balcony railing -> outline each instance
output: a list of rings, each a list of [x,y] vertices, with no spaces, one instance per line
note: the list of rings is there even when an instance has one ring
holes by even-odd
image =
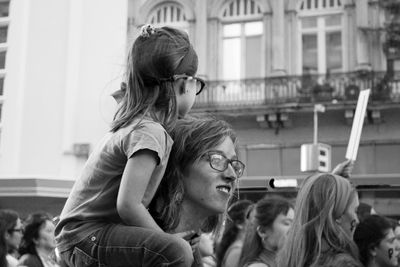
[[[357,100],[359,91],[368,88],[372,89],[371,96],[371,101],[381,101],[393,103],[400,103],[400,72],[389,75],[384,72],[349,72],[347,73],[336,73],[328,75],[313,75],[291,76],[225,81],[212,81],[208,82],[207,89],[196,98],[195,109],[199,109],[240,108],[248,108],[264,106],[270,106],[274,107],[285,104],[302,104],[320,102],[332,102],[336,103],[353,101]]]

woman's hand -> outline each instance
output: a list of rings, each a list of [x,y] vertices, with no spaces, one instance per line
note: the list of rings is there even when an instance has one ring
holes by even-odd
[[[337,165],[332,172],[332,174],[335,174],[346,178],[350,178],[350,175],[353,169],[354,165],[355,162],[351,160],[345,160]]]

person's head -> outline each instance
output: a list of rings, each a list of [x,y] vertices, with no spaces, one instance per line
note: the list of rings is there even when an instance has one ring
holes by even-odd
[[[200,93],[205,84],[203,80],[195,77],[198,65],[198,60],[197,55],[189,41],[188,35],[184,32],[175,28],[167,27],[155,28],[150,25],[146,25],[142,27],[142,32],[133,44],[129,52],[125,82],[123,82],[121,88],[124,93],[114,96],[120,104],[112,124],[112,131],[117,131],[118,129],[127,125],[135,118],[139,116],[149,115],[164,125],[169,130],[172,128],[178,116],[183,117],[191,108],[194,102],[196,94]]]
[[[29,215],[25,222],[25,232],[21,243],[20,250],[20,254],[22,255],[27,253],[36,255],[38,250],[50,253],[55,249],[55,238],[54,233],[55,227],[52,220],[51,216],[44,212],[40,212]]]
[[[382,216],[376,215],[371,215],[360,222],[355,231],[354,240],[359,248],[360,258],[361,262],[366,266],[374,261],[374,266],[381,267],[388,267],[390,266],[395,267],[398,265],[399,245],[393,230],[392,225],[388,219]]]
[[[215,216],[223,214],[226,210],[228,202],[233,194],[235,189],[237,179],[243,174],[244,164],[238,161],[236,135],[230,125],[224,121],[209,117],[196,118],[179,119],[172,133],[174,142],[165,174],[159,189],[159,196],[157,202],[163,207],[159,216],[164,228],[168,230],[175,229],[180,220],[180,213],[183,208],[195,210],[198,215],[209,218],[209,227],[204,226],[206,231],[215,226],[216,222],[220,222]]]
[[[11,253],[15,251],[19,248],[23,234],[23,226],[18,214],[16,211],[7,209],[2,209],[4,210],[0,210],[0,221],[4,222],[5,224],[6,231],[5,232],[5,239],[8,253]]]
[[[343,251],[350,254],[357,260],[357,248],[352,239],[355,228],[359,221],[356,212],[359,203],[358,199],[358,195],[355,189],[347,179],[333,174],[323,173],[318,173],[305,179],[298,193],[295,207],[296,215],[292,227],[288,233],[288,239],[292,242],[286,242],[283,249],[278,258],[278,263],[282,266],[288,267],[297,266],[310,266],[314,263],[320,261],[321,251],[327,247],[337,251]]]
[[[216,255],[218,263],[218,267],[220,265],[227,250],[232,243],[242,235],[238,234],[244,232],[247,217],[249,209],[253,204],[253,202],[249,200],[238,200],[229,206],[227,213],[227,217],[225,221],[224,230],[221,240],[218,245],[216,251]]]
[[[281,247],[294,218],[294,209],[289,200],[279,196],[269,196],[259,200],[255,205],[251,213],[250,219],[247,225],[240,262],[241,266],[254,260],[259,256],[264,249],[266,249],[274,253]]]
[[[360,222],[364,220],[364,218],[366,218],[373,214],[377,214],[376,213],[372,206],[366,203],[362,202],[360,202],[357,211],[357,215]]]
[[[0,266],[7,266],[7,262],[6,258],[7,252],[7,246],[5,238],[5,235],[7,230],[5,221],[1,220],[0,221]]]

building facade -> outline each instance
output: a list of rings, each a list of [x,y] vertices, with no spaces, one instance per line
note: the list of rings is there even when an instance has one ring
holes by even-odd
[[[198,75],[208,80],[208,87],[197,99],[192,114],[212,114],[228,120],[238,132],[241,148],[241,156],[247,167],[241,183],[243,188],[250,187],[264,193],[270,189],[269,179],[296,179],[300,182],[307,174],[300,171],[300,145],[313,142],[313,112],[316,104],[323,104],[326,112],[318,114],[318,142],[331,145],[332,166],[344,160],[359,91],[371,89],[354,175],[359,186],[361,199],[373,205],[383,214],[400,216],[399,204],[400,168],[400,6],[395,0],[137,0],[61,0],[56,2],[49,0],[16,0],[9,2],[9,10],[0,29],[7,27],[8,34],[0,51],[5,51],[5,63],[0,76],[4,83],[4,90],[0,91],[1,116],[0,171],[0,203],[17,203],[21,196],[37,198],[45,197],[63,199],[79,173],[91,148],[107,130],[115,105],[109,95],[118,88],[123,74],[127,48],[137,35],[141,25],[148,23],[158,26],[170,25],[186,31],[191,39],[199,57]]]

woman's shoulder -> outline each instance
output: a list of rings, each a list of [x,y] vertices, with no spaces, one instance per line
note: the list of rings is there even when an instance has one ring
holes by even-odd
[[[255,263],[251,263],[247,265],[244,266],[246,267],[270,267],[270,266],[264,263],[260,262],[253,262]]]
[[[19,260],[19,265],[23,265],[32,267],[36,267],[36,266],[40,267],[42,266],[41,261],[37,255],[29,254],[25,254],[21,256]]]
[[[334,254],[331,254],[330,257],[326,258],[326,260],[324,266],[335,267],[339,266],[348,267],[362,267],[358,260],[354,259],[350,254],[346,253],[338,253]]]

